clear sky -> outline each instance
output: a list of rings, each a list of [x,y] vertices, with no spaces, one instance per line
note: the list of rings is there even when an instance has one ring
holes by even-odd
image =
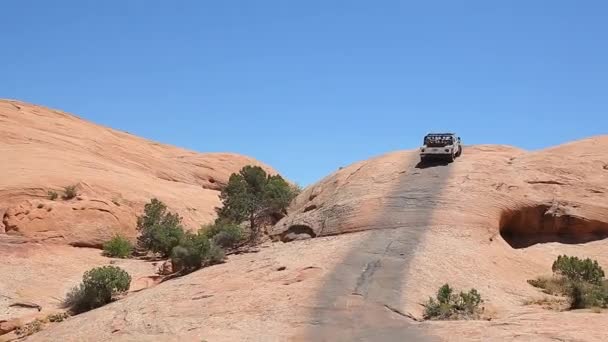
[[[306,186],[343,166],[392,150],[417,148],[427,131],[456,131],[466,144],[496,143],[534,149],[608,132],[608,1],[264,1],[152,1],[148,0],[42,1],[1,1],[0,6],[0,98],[12,98],[66,110],[92,121],[161,142],[201,151],[226,151],[250,155],[273,166],[290,179]]]

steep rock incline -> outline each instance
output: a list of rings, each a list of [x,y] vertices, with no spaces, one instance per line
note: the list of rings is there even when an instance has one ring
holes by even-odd
[[[184,217],[184,223],[191,228],[196,228],[201,224],[211,221],[215,217],[214,207],[219,205],[218,192],[231,174],[247,164],[260,165],[273,174],[277,171],[251,158],[229,153],[199,153],[150,141],[122,132],[97,125],[63,112],[16,101],[0,100],[0,151],[3,161],[0,166],[0,233],[20,235],[33,240],[66,243],[78,246],[98,246],[118,231],[134,238],[136,217],[143,209],[143,205],[155,196]],[[61,197],[64,186],[76,185],[79,196],[65,201]],[[49,199],[48,191],[56,191],[60,197],[53,201]]]
[[[554,240],[588,241],[608,236],[608,136],[600,136],[533,153],[502,146],[466,146],[463,156],[452,165],[418,165],[417,152],[395,152],[349,166],[307,188],[293,203],[289,215],[277,224],[271,233],[277,239],[287,241],[318,236],[332,235],[370,229],[393,228],[403,226],[416,226],[429,220],[436,225],[452,224],[458,217],[458,222],[482,224],[495,233],[503,233],[509,241],[526,244]]]
[[[582,339],[602,342],[605,335],[605,315],[588,312],[552,312],[524,303],[546,296],[525,281],[551,272],[551,264],[560,253],[597,259],[601,265],[608,265],[608,239],[603,239],[603,225],[607,218],[608,166],[608,137],[595,137],[559,147],[531,153],[507,146],[466,146],[462,157],[447,165],[421,166],[416,151],[395,152],[349,166],[307,188],[295,202],[288,217],[274,227],[272,232],[277,239],[292,240],[315,238],[287,243],[270,243],[255,253],[230,256],[227,263],[203,269],[180,279],[172,280],[102,308],[75,317],[32,336],[33,341],[84,339],[94,335],[100,341],[188,340],[241,341],[277,340],[302,341],[404,340],[431,341],[437,336],[446,341],[513,340],[537,341]],[[434,294],[446,282],[459,290],[478,288],[484,299],[484,313],[491,321],[418,323],[423,309],[420,304]]]
[[[608,204],[607,200],[608,176],[605,167],[608,156],[608,137],[595,137],[559,147],[531,153],[509,147],[485,145],[465,147],[463,155],[451,164],[420,165],[416,151],[395,152],[347,167],[308,188],[294,202],[290,214],[276,225],[271,233],[278,240],[287,241],[370,230],[328,273],[318,291],[312,316],[319,324],[309,328],[308,337],[315,340],[338,339],[358,339],[382,334],[388,342],[402,336],[407,324],[396,324],[380,309],[385,306],[395,312],[420,317],[423,311],[420,303],[446,282],[462,287],[477,287],[488,297],[488,312],[495,318],[517,307],[525,297],[535,295],[526,280],[550,270],[551,259],[568,244],[576,246],[570,253],[580,255],[585,252],[603,262],[608,262],[608,254],[601,249],[608,241]],[[513,249],[536,247],[518,254]],[[545,248],[538,243],[562,243]],[[358,322],[355,328],[348,322]]]

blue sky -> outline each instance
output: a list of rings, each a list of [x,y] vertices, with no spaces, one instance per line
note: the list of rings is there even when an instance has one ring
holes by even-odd
[[[496,143],[536,149],[592,135],[608,133],[608,3],[598,1],[334,1],[103,1],[3,1],[0,5],[0,97],[18,99],[69,111],[92,121],[161,142],[201,151],[226,151],[250,155],[273,166],[289,178],[305,186],[350,163],[390,151],[417,147],[428,130],[457,131],[465,144]]]

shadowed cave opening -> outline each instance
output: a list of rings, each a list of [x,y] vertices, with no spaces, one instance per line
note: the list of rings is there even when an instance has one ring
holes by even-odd
[[[517,249],[529,247],[533,245],[541,243],[556,242],[567,244],[580,244],[603,239],[608,238],[608,222],[604,222],[596,220],[592,220],[581,217],[568,214],[562,208],[545,204],[527,206],[512,210],[503,211],[500,218],[499,229],[501,235],[506,242],[512,247]]]
[[[310,227],[306,225],[300,224],[296,224],[298,225],[293,225],[289,227],[286,231],[282,233],[280,237],[281,241],[286,242],[290,241],[307,239],[316,237],[314,230]]]

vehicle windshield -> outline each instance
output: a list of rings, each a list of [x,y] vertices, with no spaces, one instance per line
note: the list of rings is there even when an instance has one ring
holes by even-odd
[[[441,147],[453,144],[453,140],[452,136],[448,135],[427,135],[424,140],[424,145],[431,147]]]

